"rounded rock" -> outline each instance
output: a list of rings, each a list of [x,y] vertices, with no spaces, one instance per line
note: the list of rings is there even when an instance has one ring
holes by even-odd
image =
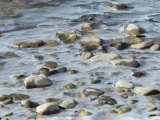
[[[74,108],[76,105],[77,104],[75,100],[71,99],[69,99],[64,101],[59,105],[62,107],[67,109]]]
[[[57,63],[55,62],[49,61],[45,63],[44,66],[48,68],[56,68],[57,67]]]
[[[60,111],[59,108],[58,104],[53,102],[48,102],[50,103],[45,103],[41,105],[36,108],[36,112],[41,115],[46,115],[55,114],[59,112]]]
[[[115,84],[116,87],[121,88],[129,89],[133,88],[134,85],[131,83],[124,80],[118,80]]]

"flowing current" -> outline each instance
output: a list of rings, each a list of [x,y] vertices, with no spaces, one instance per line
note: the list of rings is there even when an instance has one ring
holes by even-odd
[[[0,94],[8,95],[12,93],[18,93],[30,95],[30,100],[37,102],[40,104],[44,103],[44,99],[49,98],[55,98],[63,100],[72,98],[78,102],[75,108],[64,110],[57,114],[43,116],[35,113],[35,109],[26,109],[21,106],[21,101],[14,101],[14,103],[6,105],[4,108],[0,108],[0,118],[7,118],[10,120],[24,120],[31,116],[36,115],[36,120],[159,120],[160,116],[149,117],[150,114],[160,114],[159,110],[151,112],[146,108],[147,104],[152,101],[159,107],[159,101],[149,97],[142,97],[132,96],[127,99],[123,99],[111,92],[115,90],[114,83],[121,78],[132,82],[136,85],[151,87],[160,90],[159,81],[160,65],[159,61],[160,59],[160,55],[159,51],[152,51],[148,49],[140,50],[133,50],[129,48],[124,50],[116,50],[113,48],[108,48],[108,51],[119,54],[125,59],[130,53],[135,52],[136,59],[141,63],[141,67],[136,69],[125,67],[112,65],[105,61],[101,62],[92,62],[88,60],[85,60],[80,57],[82,50],[78,43],[79,40],[85,37],[90,36],[98,37],[106,41],[113,39],[124,39],[127,35],[121,33],[120,30],[121,26],[130,23],[134,23],[141,27],[145,31],[143,35],[147,38],[160,38],[160,0],[113,0],[116,2],[122,3],[130,7],[126,10],[117,10],[111,7],[107,7],[102,4],[105,2],[113,2],[112,0],[55,0],[51,1],[47,0],[36,1],[32,0],[15,0],[15,2],[10,0],[0,0],[0,24],[4,24],[4,26],[0,28],[0,53],[3,54],[4,52],[11,51],[17,54],[20,58],[10,58],[0,59],[1,66],[0,75]],[[16,80],[15,75],[20,74],[24,74],[27,76],[37,73],[38,70],[43,67],[46,61],[52,61],[57,62],[58,68],[65,67],[69,70],[78,70],[77,74],[60,73],[49,77],[53,82],[52,86],[44,88],[26,89],[22,83]],[[132,110],[125,114],[119,115],[109,114],[109,110],[116,109],[114,106],[106,105],[95,107],[96,104],[98,104],[97,100],[93,101],[89,101],[94,96],[90,96],[86,98],[78,98],[76,93],[82,92],[84,88],[90,88],[88,87],[97,88],[103,90],[106,96],[111,96],[116,99],[119,105],[125,105],[128,100],[136,99],[140,102],[131,106]],[[92,30],[81,36],[72,44],[63,44],[56,36],[56,32],[61,32],[74,33],[75,30],[80,30],[84,22],[72,22],[83,15],[87,15],[89,14],[98,14],[106,16],[102,19],[104,24],[98,29]],[[56,47],[50,47],[44,46],[37,48],[22,49],[14,45],[13,43],[19,41],[31,41],[34,40],[54,40],[60,42],[60,45]],[[63,85],[70,83],[77,84],[75,80],[76,79],[80,82],[85,82],[84,86],[77,85],[76,89],[67,90],[63,88]],[[55,5],[52,6],[38,7],[25,7],[29,4],[35,3],[36,2],[42,2]],[[84,109],[87,111],[93,114],[89,116],[80,117],[76,111],[80,109]],[[132,76],[134,71],[142,71],[146,73],[146,76],[138,79]],[[97,84],[90,84],[90,80],[95,78],[98,76],[103,76],[104,80]],[[42,55],[45,59],[42,61],[35,59],[34,55]],[[10,116],[3,116],[10,112],[14,114]],[[23,67],[17,64],[23,62]],[[65,95],[64,93],[68,93],[70,95]]]

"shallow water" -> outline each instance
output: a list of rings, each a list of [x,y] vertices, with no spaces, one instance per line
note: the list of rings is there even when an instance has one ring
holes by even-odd
[[[123,3],[131,7],[131,9],[119,11],[113,8],[107,8],[102,5],[106,0],[84,0],[68,0],[64,1],[61,1],[60,5],[51,7],[23,9],[21,8],[16,10],[14,14],[19,14],[22,16],[15,18],[0,16],[0,24],[6,25],[0,29],[0,33],[2,33],[4,37],[0,37],[0,53],[7,51],[12,51],[21,57],[19,58],[14,58],[0,59],[1,62],[6,62],[4,69],[0,70],[0,82],[8,82],[10,85],[1,85],[0,94],[23,93],[29,95],[31,100],[42,103],[44,99],[50,97],[64,99],[71,97],[63,95],[63,92],[69,91],[75,100],[79,103],[75,108],[60,112],[59,114],[46,116],[37,116],[37,120],[80,120],[107,120],[105,119],[114,120],[159,120],[160,117],[149,118],[147,110],[142,110],[150,100],[152,98],[146,97],[137,98],[136,95],[128,99],[137,99],[139,100],[138,104],[134,105],[133,110],[130,112],[123,115],[108,115],[108,110],[112,109],[112,106],[106,105],[99,108],[92,106],[98,103],[95,101],[89,101],[90,97],[86,99],[79,99],[76,95],[76,93],[81,91],[85,88],[90,87],[98,88],[105,91],[105,95],[110,95],[117,100],[119,104],[126,104],[127,100],[121,99],[117,96],[106,90],[108,88],[114,89],[114,83],[119,79],[124,79],[132,82],[138,85],[149,86],[159,89],[159,76],[160,70],[159,65],[160,55],[159,51],[155,52],[148,50],[150,49],[140,50],[135,50],[127,49],[120,51],[110,48],[108,51],[120,54],[125,59],[128,55],[128,54],[134,51],[137,59],[142,65],[141,67],[136,69],[119,66],[115,66],[111,65],[106,62],[100,62],[94,63],[87,60],[83,60],[79,55],[82,51],[79,45],[77,44],[78,40],[73,44],[67,45],[61,43],[60,46],[52,48],[48,47],[42,47],[34,49],[21,49],[11,43],[16,41],[39,40],[55,40],[59,41],[56,37],[56,32],[61,31],[72,33],[76,29],[80,29],[83,23],[74,23],[73,20],[85,14],[101,14],[107,16],[102,20],[105,24],[99,29],[90,31],[90,33],[79,38],[81,39],[87,36],[96,36],[105,40],[116,39],[121,39],[127,36],[121,33],[120,32],[120,27],[128,23],[135,23],[145,30],[144,34],[149,38],[159,38],[160,34],[160,0],[137,0],[139,1],[131,0],[130,1],[124,0],[116,0],[116,2]],[[37,72],[39,68],[43,67],[43,62],[52,60],[58,63],[58,68],[63,67],[67,67],[68,70],[77,70],[80,72],[74,75],[65,73],[61,73],[48,77],[53,81],[53,85],[49,87],[41,89],[25,89],[23,85],[19,83],[13,76],[17,74],[25,73],[27,76]],[[9,112],[13,112],[15,114],[6,118],[12,120],[24,120],[28,117],[34,115],[34,113],[20,106],[20,101],[6,106],[10,109],[0,109],[0,117]],[[86,86],[79,86],[74,90],[66,90],[62,88],[63,85],[71,82],[75,84],[77,83],[73,80],[77,77],[79,82],[85,82]],[[82,108],[92,113],[93,115],[86,117],[77,117],[75,111]],[[91,78],[96,78],[96,76],[102,76],[105,78],[101,83],[93,85],[89,83]],[[133,71],[143,71],[147,73],[147,76],[137,79],[132,76]],[[38,54],[44,56],[42,63],[33,57],[33,56]],[[24,62],[25,66],[17,66],[18,62]],[[112,75],[113,71],[121,73],[117,75]],[[142,56],[146,58],[145,62],[141,61]],[[79,63],[85,62],[89,65],[86,66]],[[19,8],[19,6],[13,5],[13,9],[15,7]],[[155,100],[157,105],[160,102]],[[107,2],[111,2],[111,0],[107,0]],[[112,83],[111,85],[106,83]]]

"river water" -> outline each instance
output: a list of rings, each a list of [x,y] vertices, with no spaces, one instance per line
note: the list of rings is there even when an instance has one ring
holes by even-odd
[[[160,38],[160,0],[114,0],[114,1],[125,4],[130,7],[130,9],[124,10],[117,10],[113,8],[103,6],[103,2],[112,2],[112,0],[62,0],[60,1],[56,0],[50,1],[40,0],[43,2],[55,4],[55,6],[36,8],[25,8],[25,5],[36,1],[32,0],[25,2],[25,0],[19,3],[5,2],[0,0],[0,7],[4,13],[0,12],[0,24],[4,24],[4,27],[0,28],[0,33],[4,35],[0,39],[0,54],[10,50],[20,56],[20,58],[14,58],[0,59],[1,62],[5,62],[4,68],[0,70],[0,94],[22,93],[30,96],[30,100],[38,102],[42,104],[44,99],[50,97],[64,99],[70,98],[72,96],[66,96],[62,93],[68,91],[72,94],[82,91],[85,87],[92,87],[107,91],[108,88],[113,89],[114,83],[119,79],[126,79],[138,85],[148,86],[156,88],[160,90],[159,83],[159,75],[160,71],[159,66],[160,55],[159,51],[152,51],[148,49],[142,50],[137,50],[127,49],[120,51],[110,48],[107,50],[119,54],[125,58],[134,51],[137,58],[141,63],[141,67],[136,69],[111,65],[106,62],[100,62],[94,63],[90,61],[81,59],[79,55],[82,52],[77,42],[67,45],[61,42],[60,46],[54,48],[45,46],[43,47],[32,49],[21,49],[11,43],[18,41],[45,40],[53,40],[60,41],[56,37],[56,32],[62,31],[72,33],[77,29],[80,30],[83,22],[76,23],[72,21],[83,15],[90,14],[97,14],[106,15],[103,19],[103,24],[100,29],[92,30],[85,35],[78,38],[81,39],[87,36],[94,36],[99,37],[106,41],[112,39],[123,39],[127,35],[120,33],[120,27],[129,23],[135,23],[143,29],[145,30],[144,35],[148,38]],[[75,95],[73,97],[78,103],[75,108],[60,112],[59,114],[46,116],[37,115],[37,120],[112,120],[159,120],[160,117],[149,118],[147,110],[141,110],[150,100],[150,98],[143,97],[137,98],[132,96],[140,101],[138,104],[134,105],[132,111],[123,115],[110,115],[106,112],[113,107],[108,105],[98,108],[93,106],[98,101],[89,101],[90,98],[84,99],[80,99]],[[41,89],[27,89],[14,78],[14,75],[23,73],[28,76],[37,72],[39,68],[43,67],[44,61],[54,61],[58,63],[58,67],[66,67],[70,70],[79,70],[78,74],[72,75],[65,73],[48,77],[53,81],[53,86]],[[35,114],[28,109],[21,107],[20,101],[16,101],[15,103],[7,105],[4,109],[0,109],[0,116],[13,111],[13,115],[6,117],[12,120],[24,120]],[[71,82],[77,84],[74,80],[76,78],[81,82],[85,82],[86,86],[79,86],[73,90],[66,90],[62,89],[63,85]],[[87,111],[92,112],[92,116],[82,117],[75,116],[75,111],[82,108]],[[106,79],[99,84],[93,85],[89,83],[90,79],[96,77],[96,73],[102,76]],[[137,79],[132,76],[133,71],[142,71],[147,73],[148,76]],[[120,105],[121,104],[125,104],[127,100],[118,98],[117,96],[113,95]],[[44,56],[44,60],[41,62],[33,57],[38,54]],[[12,9],[15,10],[13,14],[18,15],[14,17],[9,15]],[[23,66],[18,66],[19,61],[26,64]],[[113,72],[119,72],[120,74],[113,76]],[[112,95],[110,91],[104,95]],[[85,62],[87,66],[81,64]],[[8,84],[3,85],[4,81]],[[156,101],[157,107],[159,102]],[[111,85],[106,83],[112,83]]]

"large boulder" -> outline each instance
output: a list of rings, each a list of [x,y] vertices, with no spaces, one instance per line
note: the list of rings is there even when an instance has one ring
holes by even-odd
[[[156,89],[149,87],[138,87],[134,88],[134,90],[135,94],[143,96],[153,95],[158,94],[160,93],[160,91]]]
[[[60,40],[66,44],[69,44],[74,43],[77,38],[77,35],[75,34],[69,34],[65,32],[58,32],[60,33],[56,33],[56,37],[60,39]]]
[[[108,63],[115,65],[120,65],[130,67],[136,68],[140,67],[140,65],[136,60],[132,59],[120,59],[116,60],[110,60],[110,62]]]
[[[27,89],[34,88],[39,88],[51,86],[53,83],[53,82],[44,75],[40,74],[41,75],[32,75],[28,77],[24,80],[24,85]]]
[[[85,38],[81,40],[80,40],[79,44],[84,47],[86,47],[84,48],[90,51],[93,50],[97,50],[102,44],[102,40],[100,38],[94,37],[87,37]]]
[[[150,41],[145,41],[141,43],[132,45],[131,46],[132,49],[142,49],[150,47],[155,43],[151,40],[152,41],[148,40]]]
[[[134,84],[133,86],[133,83],[128,82],[124,80],[118,80],[115,84],[116,87],[121,88],[129,89],[133,88]]]
[[[129,45],[138,44],[144,41],[141,39],[142,38],[131,36],[129,36],[123,39],[125,43]]]
[[[102,61],[106,61],[110,60],[121,59],[121,56],[117,54],[113,53],[100,53],[90,58],[90,60],[95,62]]]
[[[141,34],[142,33],[140,28],[135,24],[128,24],[121,27],[121,32],[126,34],[133,35]]]
[[[116,2],[107,2],[103,4],[105,5],[104,6],[112,7],[117,9],[118,10],[123,10],[127,8],[128,7],[124,4],[123,4]]]
[[[53,102],[48,102],[50,103],[45,103],[41,105],[36,108],[36,112],[41,115],[46,115],[55,114],[59,112],[60,110],[58,104]]]

